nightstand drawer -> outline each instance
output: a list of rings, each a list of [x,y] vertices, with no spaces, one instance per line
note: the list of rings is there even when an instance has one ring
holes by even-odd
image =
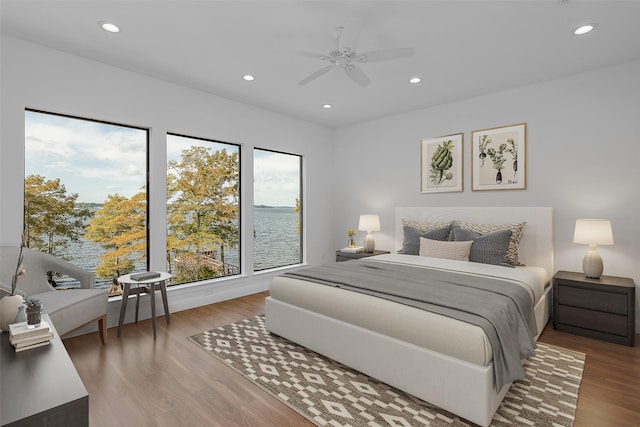
[[[619,294],[586,289],[563,285],[559,285],[558,290],[561,304],[566,305],[605,312],[623,315],[627,315],[628,299],[627,294]]]
[[[624,316],[568,306],[562,305],[558,306],[557,320],[560,325],[569,325],[591,330],[613,334],[625,337],[629,335],[628,326],[628,318]]]
[[[632,279],[628,278],[612,276],[602,276],[598,279],[586,278],[583,273],[563,271],[558,271],[553,277],[553,320],[554,328],[561,331],[625,345],[634,346],[635,340],[635,284]]]

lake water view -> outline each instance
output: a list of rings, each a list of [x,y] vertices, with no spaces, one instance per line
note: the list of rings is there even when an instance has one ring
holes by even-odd
[[[300,247],[300,237],[296,232],[298,214],[293,211],[293,207],[254,207],[254,270],[261,270],[286,265],[295,264],[301,262]],[[68,248],[67,253],[72,263],[90,271],[95,271],[101,261],[99,256],[106,251],[99,244],[82,239],[80,243],[71,243]],[[237,248],[232,250],[225,250],[225,263],[239,267],[239,252]],[[74,278],[64,277],[56,280],[60,288],[77,286],[78,282]],[[101,279],[96,277],[96,288],[108,288],[111,284],[110,280]],[[135,271],[146,271],[146,264],[136,265]]]
[[[301,240],[300,235],[296,232],[298,215],[291,207],[264,208],[260,207],[254,207],[254,270],[261,270],[274,267],[301,263],[301,255],[300,246]]]

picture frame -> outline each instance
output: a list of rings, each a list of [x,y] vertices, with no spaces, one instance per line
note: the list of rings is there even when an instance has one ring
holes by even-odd
[[[526,123],[512,125],[472,131],[472,191],[495,190],[507,190],[526,189]]]
[[[421,174],[420,189],[421,193],[458,192],[463,191],[463,164],[464,136],[462,132],[454,134],[431,138],[421,139]]]

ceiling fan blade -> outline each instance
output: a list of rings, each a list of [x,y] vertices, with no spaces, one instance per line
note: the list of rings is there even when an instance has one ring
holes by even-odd
[[[296,56],[308,57],[318,59],[326,59],[328,55],[309,51],[299,50],[291,50],[293,51],[288,51],[286,52]]]
[[[414,55],[414,48],[391,48],[389,49],[384,49],[367,52],[357,55],[356,60],[359,62],[375,62],[392,60],[410,57]],[[362,56],[365,59],[361,60]]]
[[[364,87],[367,86],[371,83],[370,80],[364,72],[358,67],[352,64],[344,69],[346,74],[355,82],[359,85]]]
[[[301,86],[306,84],[318,78],[326,73],[335,67],[335,63],[325,67],[315,72],[298,83]]]
[[[360,26],[357,22],[353,21],[348,26],[343,27],[338,37],[338,51],[342,53],[346,51],[346,52],[351,53],[356,51],[356,47],[358,38],[360,33]]]

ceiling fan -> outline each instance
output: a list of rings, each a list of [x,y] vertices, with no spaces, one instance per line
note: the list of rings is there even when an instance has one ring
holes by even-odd
[[[337,27],[334,32],[333,36],[336,41],[336,49],[332,50],[327,54],[320,54],[309,52],[296,52],[300,55],[319,59],[328,63],[328,64],[299,82],[298,85],[305,85],[318,78],[335,68],[341,68],[356,83],[361,86],[368,86],[371,82],[369,78],[357,64],[386,61],[404,58],[413,56],[414,52],[414,48],[394,48],[375,50],[358,54],[355,47],[355,42],[358,35],[358,31],[356,26],[353,27]]]

